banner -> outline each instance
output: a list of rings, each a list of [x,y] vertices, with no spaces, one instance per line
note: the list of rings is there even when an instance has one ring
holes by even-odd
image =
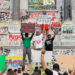
[[[51,24],[51,16],[44,15],[40,15],[39,14],[37,23],[40,24]]]
[[[21,26],[21,32],[28,33],[35,33],[35,24],[31,23],[22,23]]]

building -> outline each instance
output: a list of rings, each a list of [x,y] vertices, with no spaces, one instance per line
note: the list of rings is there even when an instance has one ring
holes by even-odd
[[[72,0],[72,20],[75,24],[75,0]]]

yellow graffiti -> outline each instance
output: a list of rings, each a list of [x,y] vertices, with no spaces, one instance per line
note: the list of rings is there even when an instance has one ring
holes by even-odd
[[[71,20],[69,19],[66,20],[62,22],[59,23],[62,25],[67,22]]]
[[[1,22],[0,25],[8,25],[8,22]]]
[[[11,56],[13,57],[8,56],[7,55],[6,60],[13,59],[17,59],[22,60],[23,58],[23,57]]]
[[[10,24],[17,24],[15,25],[20,24],[21,24],[21,22],[10,22]]]

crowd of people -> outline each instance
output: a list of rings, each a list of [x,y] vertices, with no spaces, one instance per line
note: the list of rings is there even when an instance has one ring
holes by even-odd
[[[24,67],[26,66],[22,64],[21,66],[20,64],[21,68],[16,69],[10,68],[9,67],[7,71],[5,71],[7,63],[6,61],[5,64],[4,68],[2,72],[0,72],[0,75],[71,75],[75,75],[75,68],[72,69],[74,70],[70,70],[66,71],[62,74],[61,74],[59,70],[60,70],[60,68],[59,64],[55,63],[53,66],[53,69],[52,70],[48,69],[46,65],[44,60],[44,56],[46,52],[46,50],[42,50],[41,53],[41,61],[42,67],[41,67],[44,71],[44,73],[41,73],[41,69],[36,66],[33,73],[32,73]]]

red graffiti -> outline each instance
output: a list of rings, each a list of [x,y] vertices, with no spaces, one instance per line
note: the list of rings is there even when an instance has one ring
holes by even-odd
[[[30,13],[30,18],[36,18],[37,19],[39,15],[43,15],[43,13]],[[56,14],[54,13],[47,13],[47,15],[52,17],[52,21],[54,21],[56,18]]]
[[[21,35],[17,35],[9,34],[9,37],[10,41],[18,41],[16,40],[21,39]]]
[[[13,64],[22,64],[22,60],[15,60],[9,59],[11,60],[7,60],[8,63]]]

